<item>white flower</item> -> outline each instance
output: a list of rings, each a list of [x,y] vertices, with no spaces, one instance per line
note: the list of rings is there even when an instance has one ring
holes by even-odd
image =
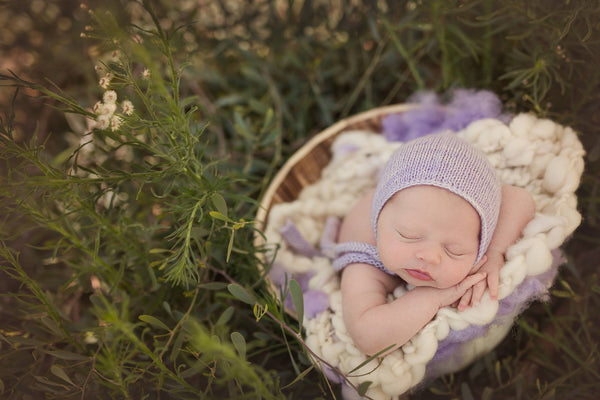
[[[127,115],[132,115],[134,111],[134,107],[132,102],[128,100],[126,100],[122,102],[122,105],[123,113]]]
[[[121,118],[117,116],[113,116],[110,120],[110,126],[112,131],[117,131],[119,128],[122,122],[122,120]]]
[[[84,343],[89,344],[94,344],[98,342],[98,337],[92,331],[88,331],[84,333]]]
[[[99,86],[103,88],[104,89],[108,89],[108,88],[110,84],[111,80],[106,77],[102,77],[99,81]]]
[[[142,72],[142,78],[147,80],[148,79],[149,79],[151,75],[151,71],[147,68]]]
[[[103,103],[100,101],[98,101],[93,107],[93,109],[94,113],[98,115],[102,114],[102,111],[104,107]]]
[[[102,130],[106,129],[109,127],[111,120],[109,115],[107,115],[103,114],[103,115],[98,116],[96,122],[97,120],[97,127]]]
[[[109,90],[105,92],[103,96],[103,100],[105,104],[113,104],[115,103],[117,99],[117,95],[115,91],[113,90]]]
[[[101,114],[108,115],[110,118],[115,112],[117,107],[115,103],[110,103],[108,104],[103,104],[101,110]]]

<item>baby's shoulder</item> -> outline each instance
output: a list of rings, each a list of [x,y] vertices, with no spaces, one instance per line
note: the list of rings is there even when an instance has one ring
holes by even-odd
[[[348,214],[344,218],[340,230],[338,241],[343,242],[357,241],[375,245],[373,230],[371,224],[371,206],[374,190],[371,190],[357,201]]]

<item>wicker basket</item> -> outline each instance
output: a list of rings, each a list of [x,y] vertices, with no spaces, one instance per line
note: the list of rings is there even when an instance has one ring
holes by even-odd
[[[500,121],[494,126],[487,120],[478,125],[479,133],[497,128],[510,140],[524,148],[523,152],[507,151],[501,146],[493,147],[488,153],[498,161],[499,176],[504,183],[523,186],[532,191],[538,212],[519,241],[511,247],[511,255],[503,270],[500,300],[504,305],[503,312],[499,314],[499,303],[486,298],[478,306],[459,313],[450,307],[440,310],[436,318],[399,351],[387,355],[377,368],[347,377],[357,386],[367,381],[371,382],[368,395],[379,400],[394,398],[419,384],[424,379],[459,370],[480,356],[492,350],[508,333],[516,317],[532,301],[542,296],[553,282],[560,262],[560,252],[552,252],[570,235],[580,222],[575,193],[583,168],[583,147],[572,130],[527,114],[514,117],[515,126],[510,128]],[[312,184],[320,184],[321,174],[332,158],[331,147],[338,135],[346,131],[358,130],[382,132],[381,120],[388,115],[406,112],[415,105],[400,104],[378,108],[344,119],[318,134],[298,150],[284,165],[267,188],[256,217],[258,229],[268,235],[274,227],[269,226],[269,212],[273,217],[272,223],[279,221],[281,214],[272,207],[279,203],[302,202],[301,190]],[[339,299],[339,289],[329,285],[329,307],[315,318],[305,318],[306,341],[317,355],[344,374],[354,369],[368,358],[354,348],[340,319],[342,312]],[[521,154],[543,161],[543,165],[524,161]],[[564,179],[557,183],[555,177],[558,167],[569,172],[561,175]],[[310,263],[321,269],[323,263],[319,260],[306,256]],[[265,236],[257,233],[255,241],[256,245],[264,245]],[[267,282],[275,294],[279,292],[267,276]],[[339,373],[330,377],[342,383]],[[278,255],[285,254],[286,248],[282,246]],[[549,152],[548,140],[554,145]],[[470,339],[465,340],[464,331]]]
[[[415,106],[408,104],[397,104],[374,109],[351,116],[336,123],[330,127],[319,133],[299,149],[284,165],[276,175],[263,196],[257,216],[257,228],[262,231],[266,225],[271,207],[276,204],[295,200],[304,187],[316,182],[321,177],[321,170],[327,165],[331,158],[330,146],[336,137],[342,132],[352,130],[368,130],[374,132],[381,132],[381,120],[387,115],[401,113]],[[262,236],[257,235],[256,244],[263,244]]]

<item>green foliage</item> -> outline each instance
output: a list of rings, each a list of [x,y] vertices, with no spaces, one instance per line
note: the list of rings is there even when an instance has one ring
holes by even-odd
[[[497,350],[463,372],[441,378],[413,398],[594,398],[598,390],[598,317],[600,286],[597,275],[599,139],[598,90],[600,86],[600,5],[593,1],[522,1],[518,0],[430,1],[199,1],[110,2],[106,8],[77,9],[69,2],[8,3],[0,14],[20,19],[12,34],[0,35],[0,52],[21,44],[37,61],[30,70],[0,71],[0,103],[6,111],[0,121],[1,275],[0,320],[0,396],[11,398],[130,398],[134,399],[261,398],[335,398],[340,391],[315,369],[300,335],[303,326],[286,314],[279,299],[271,295],[263,278],[271,260],[262,260],[266,249],[254,246],[254,218],[260,198],[281,163],[311,136],[341,118],[366,109],[402,101],[419,89],[441,92],[456,87],[487,88],[499,94],[510,111],[532,111],[575,127],[588,150],[587,167],[579,194],[584,223],[566,248],[569,261],[548,305],[535,305],[519,320],[514,332]],[[48,21],[60,21],[68,15],[86,38],[67,43],[61,34],[62,60],[44,56],[50,48],[22,45],[28,26],[35,32]],[[305,300],[296,281],[290,280],[287,289],[301,317]],[[92,57],[73,60],[83,46]],[[44,19],[44,24],[24,24],[28,20]]]

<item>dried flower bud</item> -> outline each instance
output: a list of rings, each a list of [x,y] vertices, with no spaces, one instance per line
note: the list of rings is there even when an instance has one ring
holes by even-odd
[[[128,100],[124,100],[122,104],[123,113],[127,115],[132,115],[134,111],[134,106],[132,102]]]
[[[105,92],[103,96],[103,100],[105,104],[114,104],[117,100],[117,93],[113,90],[109,90]]]
[[[111,80],[106,77],[102,77],[99,81],[99,86],[103,88],[103,89],[107,89],[110,85]]]
[[[110,120],[110,126],[112,131],[116,131],[119,129],[122,122],[122,120],[121,118],[117,116],[113,116]]]
[[[102,130],[106,129],[109,127],[110,123],[110,117],[107,115],[99,115],[97,119],[97,127]]]

